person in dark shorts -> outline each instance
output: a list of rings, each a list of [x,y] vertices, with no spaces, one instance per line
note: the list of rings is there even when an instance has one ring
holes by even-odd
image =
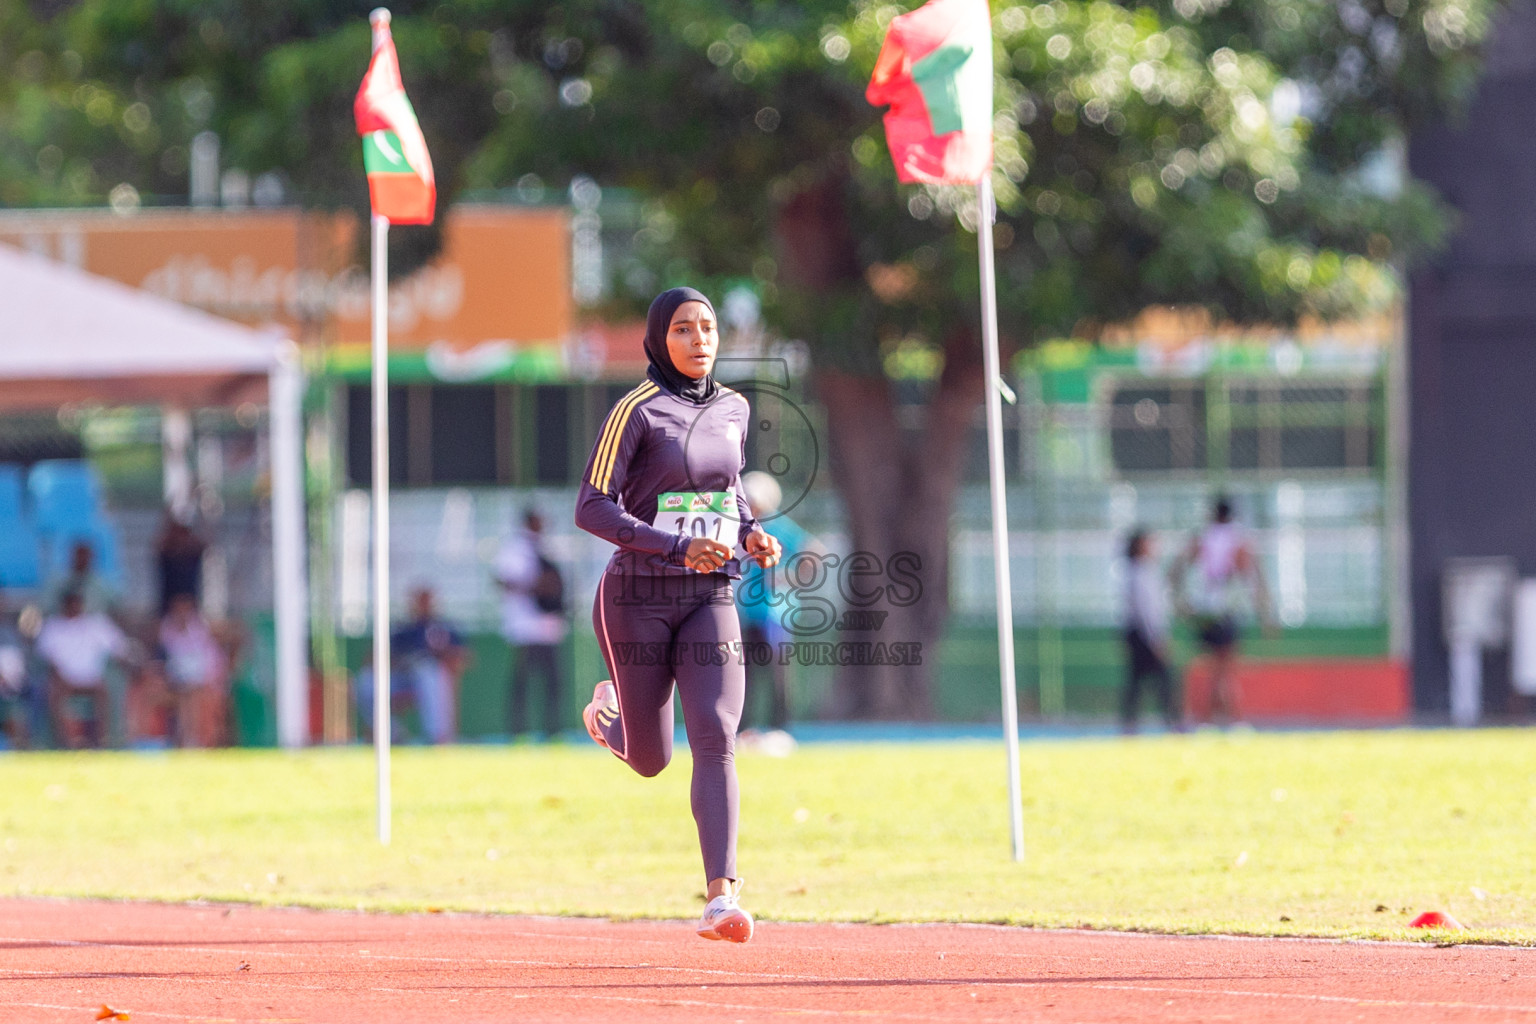
[[[1223,495],[1213,503],[1211,520],[1173,564],[1169,574],[1180,612],[1190,619],[1196,635],[1211,659],[1212,717],[1218,722],[1242,722],[1241,696],[1236,675],[1238,648],[1237,618],[1245,582],[1251,588],[1253,605],[1266,632],[1273,630],[1267,587],[1246,532],[1234,519],[1231,501]],[[1193,575],[1193,587],[1187,584]]]
[[[611,678],[597,684],[582,717],[592,738],[644,777],[653,777],[667,766],[672,754],[674,684],[680,696],[693,764],[691,799],[707,880],[707,904],[696,932],[705,938],[747,942],[753,933],[753,917],[740,907],[736,847],[739,800],[733,750],[746,690],[740,628],[731,585],[745,557],[768,567],[777,563],[783,549],[752,517],[740,480],[750,411],[743,396],[715,382],[711,373],[718,345],[715,311],[707,298],[691,288],[676,288],[658,295],[649,308],[644,346],[649,363],[646,380],[618,402],[605,420],[584,472],[575,512],[575,525],[618,546],[600,581],[594,603],[593,624]]]
[[[1129,734],[1136,730],[1138,709],[1143,681],[1150,679],[1165,721],[1171,731],[1180,730],[1180,717],[1174,706],[1173,684],[1168,655],[1169,619],[1163,576],[1157,570],[1152,534],[1143,529],[1136,529],[1127,540],[1123,624],[1128,667],[1121,703],[1122,730]]]
[[[195,603],[201,604],[203,564],[207,544],[193,529],[188,521],[180,517],[168,506],[160,535],[157,540],[156,565],[159,588],[159,613],[162,619],[169,614],[173,602],[177,597],[191,596]]]

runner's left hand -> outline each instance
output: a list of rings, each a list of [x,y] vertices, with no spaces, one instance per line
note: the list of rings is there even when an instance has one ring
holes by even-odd
[[[779,541],[759,527],[748,535],[743,543],[747,554],[765,568],[770,568],[778,564],[782,556],[783,548]]]
[[[695,537],[690,540],[685,553],[685,563],[687,567],[701,573],[708,573],[720,570],[731,556],[731,550],[720,542],[704,537]]]

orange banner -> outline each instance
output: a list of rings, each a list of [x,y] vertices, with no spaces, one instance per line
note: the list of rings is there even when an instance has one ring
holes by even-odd
[[[366,255],[357,245],[359,223],[350,213],[311,213],[286,209],[266,211],[143,210],[124,216],[107,211],[0,211],[0,240],[252,326],[276,323],[302,343],[328,342],[345,347],[369,343],[370,312]],[[441,255],[415,274],[390,283],[390,346],[403,351],[436,348],[462,352],[490,344],[500,349],[563,344],[575,325],[570,280],[569,218],[566,210],[464,205],[449,211]]]

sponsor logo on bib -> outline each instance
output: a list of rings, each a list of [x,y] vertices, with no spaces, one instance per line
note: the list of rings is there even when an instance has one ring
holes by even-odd
[[[710,508],[711,495],[707,493],[700,493],[692,496],[690,510],[695,511],[704,510]]]
[[[681,509],[684,505],[684,496],[680,494],[666,495],[665,502],[665,509]]]

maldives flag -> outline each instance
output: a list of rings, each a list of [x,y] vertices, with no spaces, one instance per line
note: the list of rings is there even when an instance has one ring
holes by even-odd
[[[374,25],[374,48],[370,64],[354,103],[355,122],[362,139],[372,212],[394,224],[431,224],[435,206],[435,185],[431,161],[417,119],[404,90],[387,16],[378,17]]]
[[[932,0],[920,8],[892,19],[865,96],[873,106],[890,105],[884,118],[888,143],[899,181],[935,184],[976,183],[992,164],[993,57],[990,15],[987,0]]]

